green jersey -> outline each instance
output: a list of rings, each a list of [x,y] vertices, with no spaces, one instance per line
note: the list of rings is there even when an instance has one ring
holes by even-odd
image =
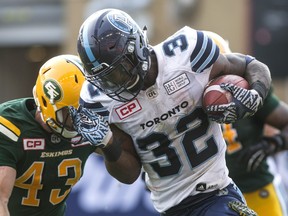
[[[66,206],[65,201],[71,190],[72,186],[76,184],[83,174],[84,166],[86,161],[90,154],[94,152],[96,148],[87,143],[74,145],[66,140],[63,140],[54,134],[46,132],[35,119],[35,106],[33,98],[24,98],[6,102],[0,105],[0,166],[9,166],[15,169],[17,172],[16,180],[14,186],[8,205],[11,216],[63,216],[65,211]]]
[[[263,135],[264,126],[266,117],[277,107],[279,103],[279,99],[270,91],[264,102],[264,104],[257,112],[253,117],[247,118],[239,120],[235,123],[231,124],[226,124],[222,125],[223,133],[225,139],[227,144],[227,152],[226,156],[227,164],[229,171],[229,175],[235,182],[243,193],[248,192],[254,191],[272,182],[273,180],[273,175],[269,171],[269,167],[266,160],[262,162],[256,170],[252,172],[246,172],[246,165],[239,161],[239,156],[242,151],[246,148],[259,142]]]

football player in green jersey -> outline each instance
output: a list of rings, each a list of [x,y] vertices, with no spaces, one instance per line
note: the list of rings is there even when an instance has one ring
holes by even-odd
[[[262,107],[258,110],[254,116],[244,119],[239,120],[232,124],[223,124],[222,127],[224,137],[228,146],[226,155],[227,165],[229,169],[230,175],[243,193],[249,207],[258,213],[259,216],[272,215],[282,216],[287,215],[285,195],[285,190],[279,190],[279,182],[274,180],[273,174],[269,171],[269,167],[266,160],[269,155],[273,155],[277,152],[288,149],[288,106],[275,95],[271,89],[266,98]],[[228,45],[223,38],[210,32],[210,37],[217,43],[222,53],[227,53],[231,52]],[[264,129],[266,125],[272,126],[279,129],[279,133],[271,137],[264,137]]]
[[[66,206],[65,202],[72,188],[82,176],[85,163],[89,155],[95,152],[95,147],[86,142],[75,145],[72,143],[78,143],[81,138],[74,129],[67,105],[77,108],[78,104],[81,86],[84,80],[83,71],[79,57],[72,55],[61,55],[48,60],[41,68],[33,92],[34,98],[24,98],[8,101],[0,105],[0,216],[10,216],[64,216]]]

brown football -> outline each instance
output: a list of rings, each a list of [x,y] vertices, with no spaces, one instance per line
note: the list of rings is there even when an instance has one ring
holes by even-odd
[[[249,85],[248,83],[243,77],[235,75],[223,75],[212,80],[205,86],[203,95],[202,100],[204,110],[206,111],[206,107],[212,105],[216,105],[227,104],[231,102],[232,100],[232,94],[229,92],[221,88],[220,85],[222,83],[231,83],[246,89],[249,89]]]

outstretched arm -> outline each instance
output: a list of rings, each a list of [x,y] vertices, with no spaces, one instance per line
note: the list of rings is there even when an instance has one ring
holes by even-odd
[[[272,126],[274,130],[273,134],[264,134],[264,136],[259,142],[245,150],[240,157],[243,163],[247,163],[247,171],[252,171],[256,169],[261,163],[264,160],[269,156],[274,154],[280,151],[287,150],[288,148],[288,105],[282,101],[280,101],[279,105],[269,114],[265,120],[265,124],[271,127]]]
[[[108,125],[108,124],[103,117],[86,108],[82,107],[77,110],[73,107],[69,107],[71,115],[73,119],[73,123],[75,128],[82,137],[84,141],[89,141],[91,145],[97,146],[96,152],[104,156],[106,168],[111,175],[122,183],[131,184],[137,179],[140,174],[141,169],[141,165],[140,160],[136,153],[131,137],[118,128],[114,125]]]

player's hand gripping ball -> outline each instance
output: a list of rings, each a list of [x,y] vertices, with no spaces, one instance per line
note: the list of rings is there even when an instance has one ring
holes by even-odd
[[[202,101],[204,109],[208,115],[210,119],[217,121],[219,123],[229,123],[233,121],[238,118],[237,113],[232,110],[236,108],[233,105],[233,93],[220,86],[222,84],[232,84],[236,86],[240,87],[244,89],[249,89],[249,85],[247,81],[243,77],[235,75],[223,75],[212,80],[207,84],[204,90]],[[213,109],[214,106],[218,109]],[[230,104],[232,106],[226,106]],[[220,109],[222,105],[223,109]],[[231,107],[231,111],[229,110]]]

